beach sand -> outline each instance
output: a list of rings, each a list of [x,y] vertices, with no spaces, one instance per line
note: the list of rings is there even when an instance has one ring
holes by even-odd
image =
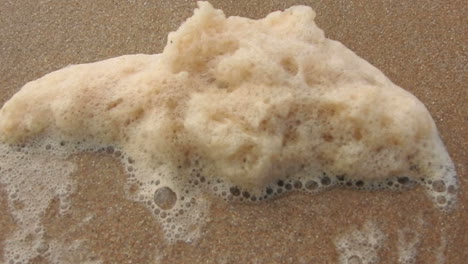
[[[338,237],[354,229],[362,229],[369,222],[376,224],[386,237],[382,247],[377,250],[381,263],[397,263],[399,235],[404,231],[407,240],[420,236],[415,246],[416,256],[415,263],[465,263],[468,256],[468,151],[468,7],[464,1],[371,1],[367,4],[362,1],[224,1],[209,1],[217,8],[223,9],[226,14],[260,18],[271,12],[297,4],[311,5],[317,13],[316,21],[328,37],[339,41],[384,72],[393,82],[414,94],[426,105],[437,125],[442,138],[455,164],[459,177],[459,200],[454,211],[445,213],[435,208],[421,188],[403,192],[380,191],[376,192],[334,189],[318,194],[293,193],[273,200],[254,204],[228,203],[211,196],[210,221],[204,226],[201,238],[191,243],[166,244],[158,223],[142,204],[125,199],[124,188],[126,176],[118,162],[109,156],[87,154],[72,157],[80,169],[72,176],[80,183],[71,198],[72,212],[64,216],[58,215],[58,202],[51,203],[43,220],[48,240],[57,240],[68,247],[78,240],[87,241],[76,251],[71,250],[67,258],[76,263],[101,259],[105,263],[338,263],[338,255],[334,242]],[[2,104],[27,82],[70,64],[92,62],[124,54],[145,53],[160,53],[165,44],[167,33],[174,30],[191,14],[196,5],[195,1],[95,1],[91,0],[69,1],[52,0],[22,1],[0,1],[0,100]],[[8,209],[5,191],[0,185],[0,263],[2,263],[2,244],[15,228],[15,222]],[[31,263],[48,263],[45,259],[38,257]],[[91,215],[91,220],[85,223],[81,219]]]

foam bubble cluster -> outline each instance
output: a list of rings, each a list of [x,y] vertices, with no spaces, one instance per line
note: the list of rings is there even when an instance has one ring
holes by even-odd
[[[366,264],[379,263],[378,252],[383,245],[386,238],[384,234],[374,222],[366,222],[362,229],[353,229],[343,234],[336,239],[335,243],[339,256],[340,263],[345,264]]]
[[[4,105],[0,112],[0,140],[13,146],[2,145],[1,183],[6,185],[12,209],[18,196],[29,210],[13,210],[17,218],[36,219],[54,196],[59,196],[64,213],[67,209],[66,197],[73,189],[69,175],[74,169],[63,157],[82,150],[108,154],[120,159],[128,174],[128,198],[144,203],[161,222],[169,241],[192,240],[199,235],[199,223],[205,221],[208,204],[202,193],[213,193],[226,200],[257,202],[292,191],[317,192],[336,186],[348,188],[403,190],[419,184],[424,186],[438,207],[448,209],[455,203],[457,182],[454,166],[440,139],[435,125],[428,111],[417,98],[394,84],[377,69],[338,42],[326,38],[314,22],[315,14],[310,7],[296,6],[281,12],[275,12],[260,20],[226,16],[206,2],[200,2],[194,14],[179,29],[168,36],[168,43],[161,55],[128,55],[94,63],[70,66],[27,84]],[[35,200],[26,191],[41,185],[44,194]],[[43,151],[51,151],[50,160],[44,160]],[[15,150],[17,144],[25,144],[19,155]],[[40,176],[24,178],[30,172]],[[361,249],[350,249],[354,255]],[[374,232],[376,241],[382,236]]]
[[[0,144],[0,185],[4,186],[8,197],[8,207],[18,226],[5,244],[4,251],[5,259],[14,261],[8,263],[27,263],[31,258],[48,253],[49,246],[44,242],[44,231],[41,220],[44,215],[46,209],[51,201],[58,198],[59,202],[59,214],[66,214],[70,207],[68,196],[73,190],[73,183],[71,179],[71,175],[75,169],[74,164],[63,159],[59,152],[51,150],[51,142],[43,145],[34,144],[30,145],[19,145],[11,146]]]

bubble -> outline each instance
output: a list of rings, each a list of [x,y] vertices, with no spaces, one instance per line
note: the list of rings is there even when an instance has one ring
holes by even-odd
[[[362,261],[360,257],[355,255],[354,255],[350,257],[347,262],[349,264],[362,264]]]
[[[112,146],[108,146],[106,149],[106,153],[109,154],[113,154],[114,152],[114,148]]]
[[[407,177],[398,177],[397,179],[398,183],[403,184],[401,185],[406,185],[410,183],[410,179]]]
[[[277,183],[277,185],[281,187],[284,186],[284,181],[282,180],[278,180]]]
[[[234,186],[235,187],[232,187],[229,189],[230,193],[234,196],[239,196],[240,194],[240,189],[238,187]]]
[[[442,196],[438,196],[437,199],[436,198],[438,204],[445,204],[447,201],[446,197]]]
[[[295,181],[294,184],[293,183],[295,189],[301,189],[302,187],[302,182],[300,181]]]
[[[313,181],[314,180],[310,180],[308,181],[307,181],[305,185],[306,189],[311,190],[315,190],[319,187],[318,186],[317,182]]]
[[[177,198],[177,196],[175,192],[170,188],[166,186],[157,189],[154,194],[154,202],[162,209],[166,210],[170,209],[175,205]]]
[[[47,252],[49,248],[49,245],[46,243],[41,243],[36,249],[37,252],[42,255],[43,254]]]
[[[444,182],[445,181],[439,180],[432,182],[432,187],[434,191],[439,192],[445,192],[446,190],[446,186]]]
[[[322,178],[321,181],[322,185],[326,185],[324,186],[331,184],[331,179],[328,177],[326,176]]]
[[[267,188],[266,190],[266,194],[269,195],[273,194],[273,189],[271,188]]]

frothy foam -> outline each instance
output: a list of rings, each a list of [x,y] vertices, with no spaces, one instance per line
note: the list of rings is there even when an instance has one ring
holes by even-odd
[[[398,263],[405,264],[411,264],[416,263],[417,249],[420,243],[421,238],[419,233],[415,231],[408,228],[404,228],[398,231],[398,244],[397,248],[398,252]],[[437,263],[443,263],[442,261]]]
[[[11,238],[6,241],[5,248],[5,258],[16,261],[12,263],[27,263],[30,259],[48,252],[48,245],[44,244],[43,237],[43,229],[41,221],[45,211],[52,199],[58,198],[60,203],[60,213],[65,214],[69,208],[68,196],[73,190],[73,184],[70,177],[75,169],[73,164],[63,159],[59,152],[56,151],[52,152],[48,149],[51,145],[47,143],[41,146],[35,144],[26,146],[8,146],[0,143],[0,184],[6,186],[6,192],[8,196],[8,205],[18,227],[15,231]]]
[[[334,186],[362,189],[383,189],[402,190],[421,183],[439,208],[448,209],[455,204],[457,184],[456,173],[427,108],[412,95],[394,84],[378,70],[338,42],[326,38],[314,21],[315,14],[311,8],[302,6],[290,8],[283,12],[275,12],[260,20],[237,17],[228,17],[205,2],[201,2],[193,15],[177,31],[170,34],[164,53],[155,55],[129,55],[90,64],[74,65],[52,73],[27,84],[3,106],[0,112],[0,138],[11,146],[1,145],[1,184],[7,186],[11,210],[23,229],[7,242],[7,259],[12,259],[17,249],[32,246],[21,241],[38,226],[41,214],[53,198],[59,197],[64,214],[67,210],[67,196],[74,190],[70,177],[74,166],[65,159],[71,154],[86,151],[110,154],[121,160],[128,174],[128,198],[145,204],[162,224],[168,241],[191,241],[200,235],[200,223],[206,222],[209,203],[202,194],[209,192],[228,200],[257,202],[292,191],[318,192]],[[366,259],[360,252],[368,249],[350,247],[348,238],[339,242],[344,258],[374,264],[375,258]],[[370,228],[370,238],[354,231],[350,240],[371,239],[376,246],[383,239],[379,230]],[[39,251],[48,251],[35,239]],[[21,201],[24,209],[15,208],[16,201]],[[37,192],[35,199],[28,195],[28,190]]]
[[[379,262],[378,251],[383,245],[386,238],[384,234],[374,222],[366,222],[362,229],[353,229],[344,234],[336,239],[335,245],[339,254],[339,260],[341,264],[370,264]]]

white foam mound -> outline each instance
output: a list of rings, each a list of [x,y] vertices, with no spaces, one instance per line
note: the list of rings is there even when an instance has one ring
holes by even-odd
[[[338,42],[326,38],[314,21],[315,13],[310,7],[296,6],[281,12],[275,12],[260,20],[225,16],[221,10],[216,10],[208,2],[199,2],[199,8],[177,31],[170,34],[163,53],[155,55],[128,55],[89,64],[74,65],[52,73],[27,84],[4,105],[0,112],[0,139],[7,143],[33,142],[39,135],[52,141],[65,140],[71,145],[83,139],[121,151],[124,163],[130,175],[129,182],[138,182],[141,187],[138,194],[131,198],[144,202],[163,221],[168,237],[191,239],[196,236],[193,225],[205,217],[202,209],[207,207],[207,202],[201,199],[199,193],[208,190],[229,199],[235,198],[256,201],[290,190],[314,191],[335,185],[349,186],[357,188],[398,188],[422,182],[438,206],[448,209],[454,202],[457,183],[454,167],[439,137],[435,124],[424,105],[411,94],[394,84],[377,69]],[[20,189],[21,184],[2,174],[2,182],[10,191],[13,181]],[[4,160],[13,167],[20,166],[18,160],[8,158]],[[51,197],[38,199],[47,205]],[[38,210],[46,207],[42,203]]]

